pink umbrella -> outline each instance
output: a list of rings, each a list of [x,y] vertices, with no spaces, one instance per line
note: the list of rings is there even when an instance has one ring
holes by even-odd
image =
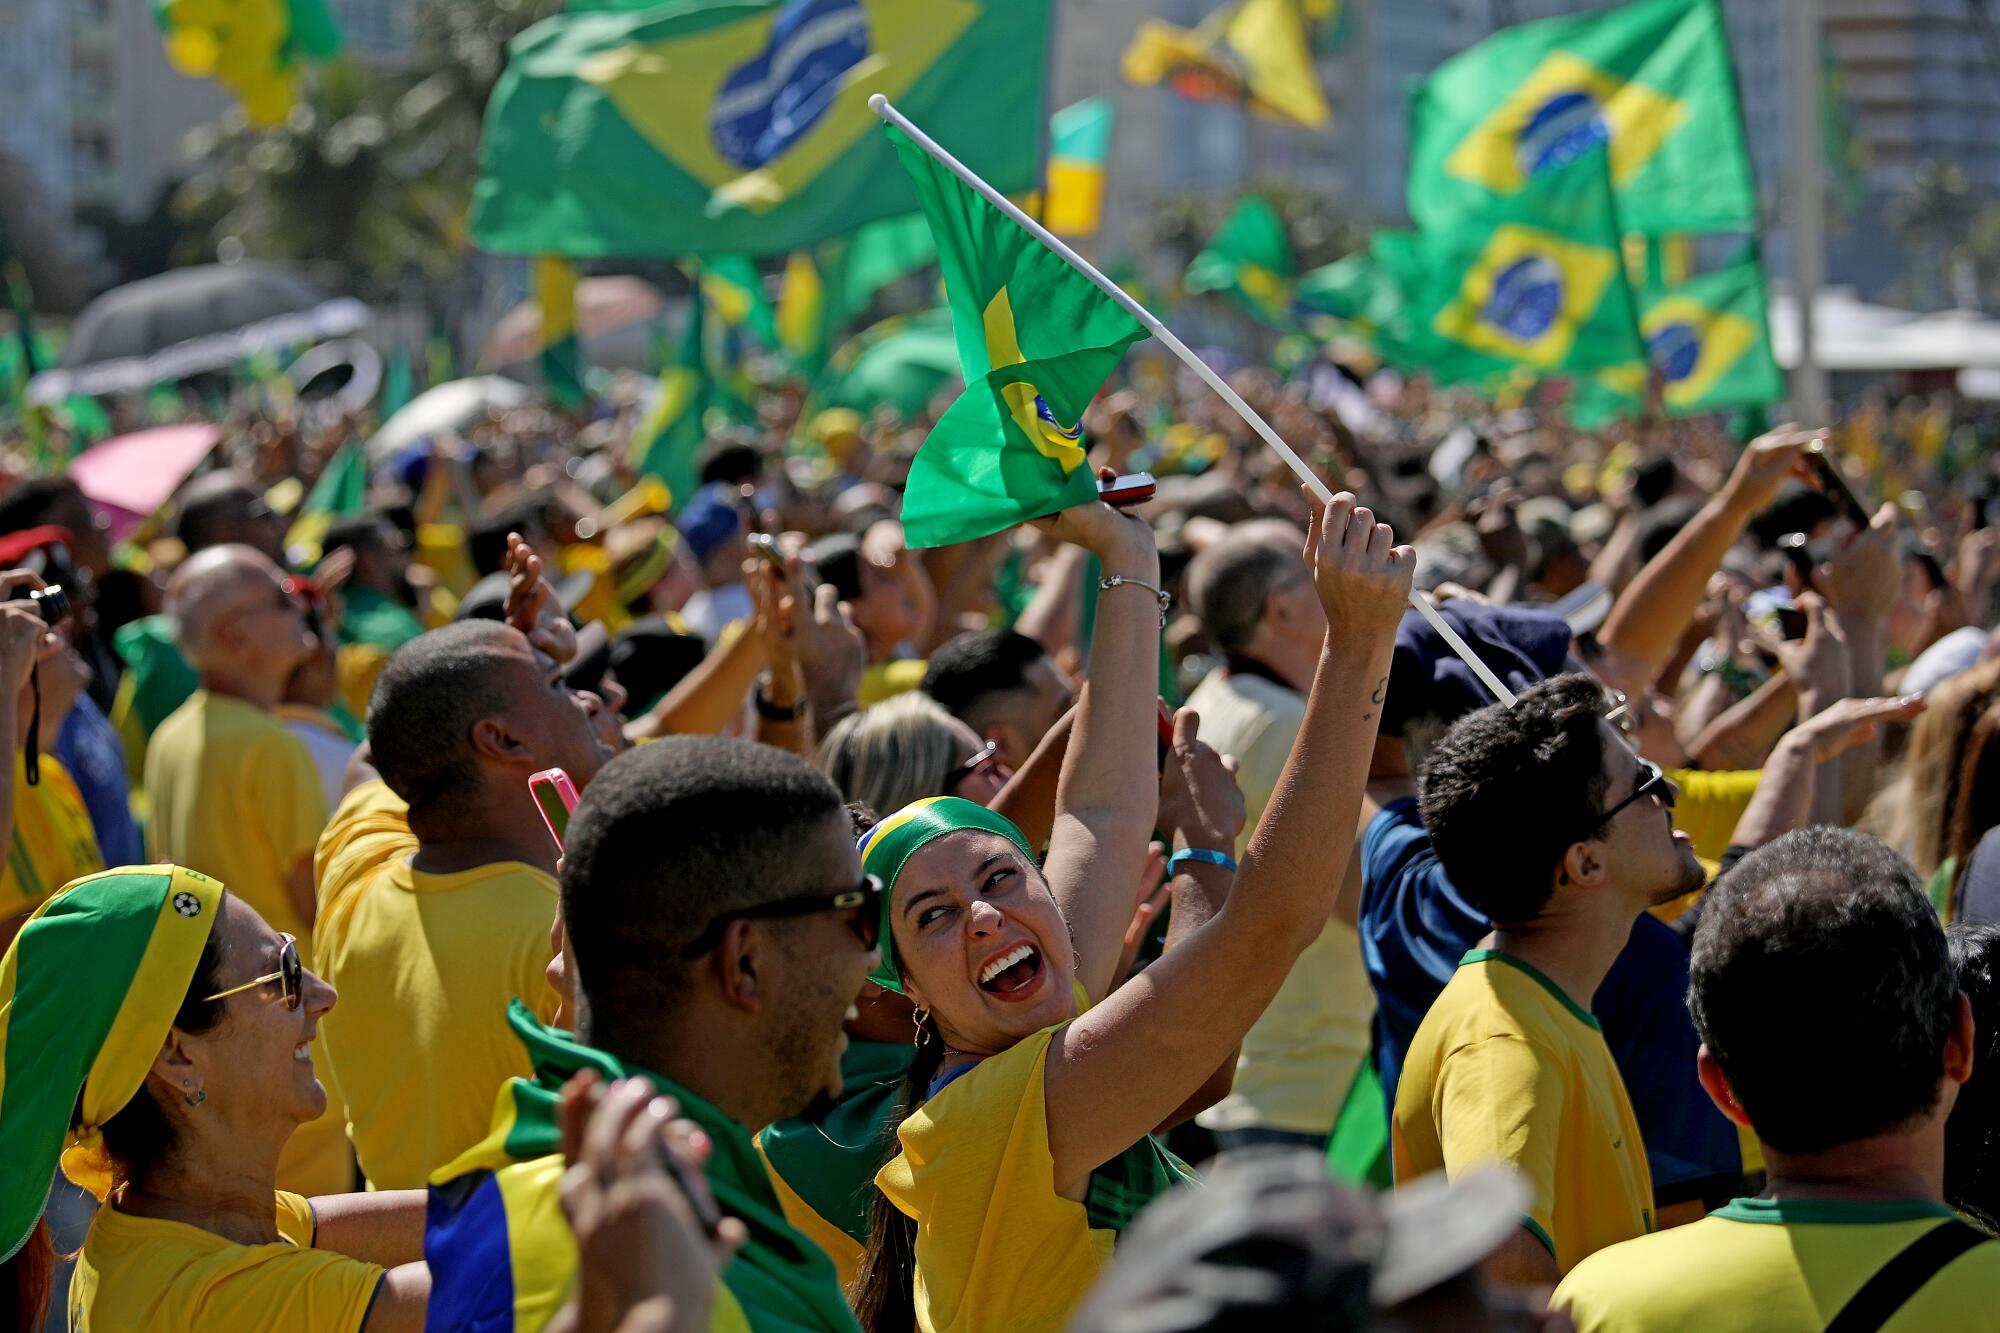
[[[87,497],[107,515],[110,541],[120,541],[159,509],[223,437],[220,428],[210,423],[191,423],[148,429],[109,439],[87,450],[69,463],[68,474]]]

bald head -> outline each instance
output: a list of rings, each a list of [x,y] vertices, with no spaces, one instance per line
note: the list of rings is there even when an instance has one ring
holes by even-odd
[[[279,610],[286,599],[280,569],[263,553],[245,545],[224,545],[207,548],[189,557],[173,574],[166,589],[164,611],[173,627],[176,642],[192,664],[202,670],[224,654],[234,657],[242,646],[233,631],[238,621],[250,621]],[[294,611],[288,638],[298,638],[298,625]],[[268,638],[269,628],[264,634],[251,639]]]

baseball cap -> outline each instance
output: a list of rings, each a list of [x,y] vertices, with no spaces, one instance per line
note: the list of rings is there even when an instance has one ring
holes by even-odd
[[[1298,1149],[1250,1149],[1218,1157],[1203,1186],[1181,1186],[1155,1203],[1126,1232],[1113,1267],[1080,1312],[1071,1333],[1179,1333],[1254,1326],[1340,1330],[1367,1328],[1372,1311],[1389,1309],[1470,1270],[1518,1229],[1531,1196],[1525,1181],[1504,1166],[1470,1171],[1453,1180],[1438,1172],[1387,1195],[1360,1193],[1330,1178],[1323,1154]]]
[[[1401,736],[1407,718],[1433,713],[1447,723],[1492,701],[1492,697],[1470,669],[1417,611],[1406,612],[1397,631],[1382,725],[1383,735]],[[1455,598],[1438,605],[1439,614],[1511,689],[1517,691],[1560,672],[1574,636],[1564,617],[1550,610],[1485,604]]]
[[[734,501],[732,489],[720,483],[711,483],[698,489],[675,521],[682,538],[697,561],[702,560],[742,528],[743,518]]]

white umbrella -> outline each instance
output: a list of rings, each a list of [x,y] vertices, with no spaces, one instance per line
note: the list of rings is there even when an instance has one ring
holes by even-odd
[[[526,404],[532,396],[529,390],[517,382],[494,374],[451,381],[435,386],[414,398],[382,425],[367,446],[371,458],[383,458],[426,436],[460,431],[491,410],[505,411]]]

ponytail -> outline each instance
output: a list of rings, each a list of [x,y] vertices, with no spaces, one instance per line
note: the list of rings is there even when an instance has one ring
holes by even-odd
[[[862,1327],[872,1333],[910,1333],[916,1326],[914,1301],[916,1221],[903,1212],[878,1188],[873,1195],[869,1237],[858,1273],[847,1294]],[[917,1054],[904,1078],[895,1118],[899,1125],[921,1105],[943,1059],[945,1045],[928,1017],[921,1026]],[[901,1152],[899,1141],[891,1140],[884,1166]]]
[[[0,1264],[0,1312],[11,1316],[5,1326],[27,1331],[42,1328],[58,1259],[45,1217],[38,1220],[22,1247],[10,1258]]]

